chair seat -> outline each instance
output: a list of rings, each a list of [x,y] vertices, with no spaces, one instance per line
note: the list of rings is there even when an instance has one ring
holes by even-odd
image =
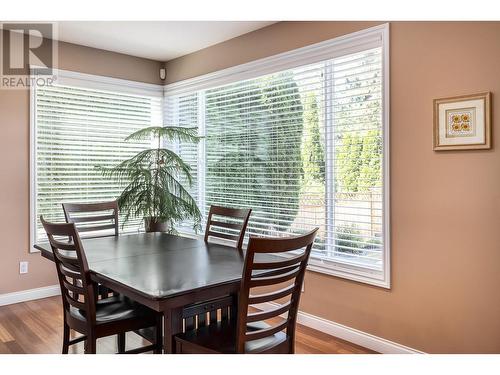
[[[134,331],[134,332],[138,335],[150,342],[154,342],[156,336],[155,327],[146,327],[148,328],[144,328]]]
[[[141,319],[154,322],[155,316],[156,313],[152,310],[127,298],[123,296],[114,296],[106,298],[97,301],[96,306],[96,323],[97,325],[132,319]],[[85,311],[71,307],[70,312],[71,316],[84,322],[86,321],[85,315]]]
[[[236,322],[223,321],[180,334],[175,337],[176,342],[180,344],[184,353],[221,353],[228,354],[236,352]],[[286,334],[281,331],[273,335],[262,339],[245,342],[245,353],[261,353],[282,345],[286,343],[287,339]],[[263,329],[271,327],[264,322],[248,323],[248,332]]]

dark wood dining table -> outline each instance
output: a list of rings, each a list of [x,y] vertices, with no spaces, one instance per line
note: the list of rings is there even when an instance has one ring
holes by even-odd
[[[183,331],[181,312],[184,306],[194,303],[237,293],[239,289],[244,262],[244,251],[220,244],[206,242],[201,240],[162,233],[146,233],[111,237],[81,239],[87,258],[92,280],[164,314],[164,353],[175,353],[174,335]],[[40,250],[43,257],[53,261],[53,253],[48,243],[37,243],[34,247]]]

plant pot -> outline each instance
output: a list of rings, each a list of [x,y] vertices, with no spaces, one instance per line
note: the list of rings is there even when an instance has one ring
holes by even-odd
[[[158,218],[154,217],[148,217],[144,218],[145,227],[145,231],[148,232],[168,232],[170,229],[170,221],[168,220],[162,220]]]

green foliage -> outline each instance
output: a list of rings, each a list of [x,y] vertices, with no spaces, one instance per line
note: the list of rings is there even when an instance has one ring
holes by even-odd
[[[263,182],[262,169],[265,155],[260,144],[261,139],[249,133],[247,127],[251,121],[257,122],[260,115],[251,113],[248,107],[248,98],[261,98],[261,90],[259,84],[247,85],[242,93],[241,83],[237,83],[230,89],[226,88],[210,90],[207,94],[206,102],[207,108],[206,122],[207,122],[206,146],[207,154],[211,150],[218,155],[223,154],[218,158],[212,158],[207,155],[206,192],[206,204],[226,205],[229,200],[235,206],[241,207],[245,206],[254,207],[255,202],[262,201],[261,195]],[[228,115],[225,101],[219,100],[219,90],[223,90],[223,95],[230,99],[232,109]]]
[[[316,93],[312,92],[305,97],[304,112],[304,134],[301,147],[301,156],[304,175],[304,182],[308,185],[317,183],[321,184],[325,184],[325,152],[319,126],[319,117]]]
[[[335,246],[339,252],[353,254],[361,254],[363,246],[361,244],[364,240],[359,231],[353,226],[351,227],[337,227],[336,230],[335,242]]]
[[[195,128],[165,127],[149,127],[138,131],[128,136],[125,140],[158,139],[158,147],[145,150],[111,168],[97,167],[103,175],[124,185],[124,189],[118,199],[118,203],[121,211],[125,216],[124,224],[132,218],[153,218],[157,221],[168,221],[171,231],[174,231],[174,225],[182,220],[193,219],[195,228],[199,227],[201,219],[201,214],[194,199],[179,181],[178,177],[184,177],[188,183],[192,184],[191,168],[173,151],[162,146],[164,140],[177,141],[196,143],[200,140]]]
[[[301,165],[301,151],[300,147],[303,129],[303,108],[299,91],[292,74],[288,73],[282,73],[271,76],[265,83],[262,92],[262,100],[265,105],[267,115],[265,140],[267,144],[267,151],[265,167],[266,176],[264,189],[272,199],[267,199],[269,216],[273,224],[280,227],[280,230],[290,225],[299,208],[300,183],[302,176],[302,168],[296,168]],[[283,95],[284,91],[288,94]]]
[[[362,164],[359,173],[359,178],[358,191],[366,191],[375,186],[380,186],[381,178],[381,170],[382,140],[379,130],[370,130],[363,139],[363,145],[361,155]]]
[[[381,166],[382,142],[379,129],[364,132],[349,132],[344,134],[342,138],[342,142],[338,149],[337,158],[337,166],[339,173],[337,179],[340,191],[351,192],[365,192],[370,190],[370,188],[380,185],[381,177]]]
[[[263,232],[275,229],[282,230],[290,225],[299,208],[300,181],[302,177],[301,164],[301,153],[300,148],[303,124],[303,109],[299,90],[292,74],[281,73],[251,82],[238,83],[222,89],[222,94],[216,89],[209,91],[206,96],[207,110],[207,126],[206,149],[223,154],[218,159],[207,157],[206,192],[206,204],[224,204],[228,201],[237,206],[250,206],[256,211],[265,211],[267,224],[262,227]],[[225,99],[220,101],[220,95]],[[222,202],[220,196],[225,198]]]
[[[339,172],[337,179],[340,182],[338,187],[340,191],[357,192],[358,188],[360,173],[362,163],[361,156],[363,144],[362,141],[362,137],[352,132],[348,132],[343,135],[342,143],[337,150],[337,169]]]
[[[381,111],[380,101],[374,99],[379,93],[377,83],[381,77],[377,74],[367,82],[363,83],[359,77],[346,78],[345,85],[348,90],[355,90],[364,86],[369,87],[373,85],[366,94],[339,98],[339,109],[335,110],[344,114],[336,120],[335,124],[337,133],[336,140],[336,165],[338,172],[335,183],[337,191],[352,192],[365,192],[376,186],[380,186],[381,180],[381,160],[382,142],[380,129],[375,129],[380,125]]]

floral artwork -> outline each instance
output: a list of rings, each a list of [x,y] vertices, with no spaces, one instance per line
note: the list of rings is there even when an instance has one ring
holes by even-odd
[[[465,137],[474,135],[475,128],[473,122],[475,118],[475,111],[473,107],[468,109],[463,109],[456,111],[447,111],[446,114],[447,124],[446,133],[446,137]]]
[[[491,117],[490,98],[491,94],[488,92],[479,94],[439,99],[434,99],[434,150],[454,150],[477,149],[487,149],[491,148]]]

